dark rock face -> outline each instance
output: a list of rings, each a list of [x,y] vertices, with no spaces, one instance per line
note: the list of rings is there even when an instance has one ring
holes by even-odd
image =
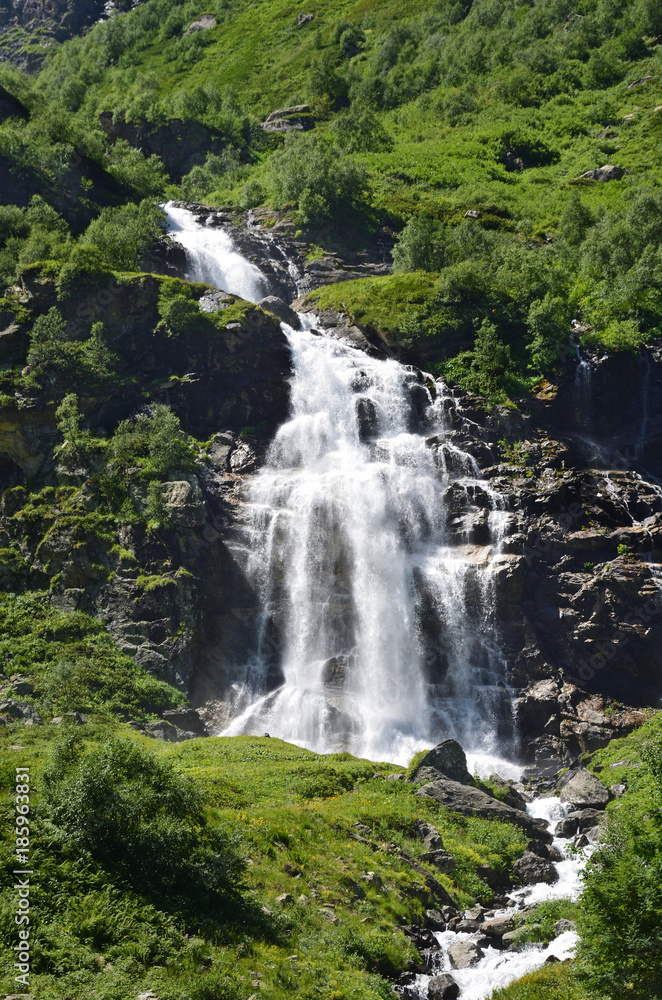
[[[121,117],[114,119],[112,111],[100,113],[99,119],[104,130],[111,140],[123,139],[131,145],[142,150],[147,155],[156,155],[160,157],[173,181],[178,182],[195,166],[204,164],[208,153],[220,154],[227,144],[219,133],[214,132],[198,122],[170,119],[161,125],[155,126],[151,123],[138,121],[127,122]]]
[[[42,44],[49,39],[62,42],[86,30],[104,15],[105,0],[0,0],[0,60],[9,60],[22,69],[30,72],[38,69],[48,49],[44,47],[43,54],[26,51],[20,38],[13,38],[10,44],[5,44],[2,36],[11,29],[19,28],[31,35],[38,34]]]

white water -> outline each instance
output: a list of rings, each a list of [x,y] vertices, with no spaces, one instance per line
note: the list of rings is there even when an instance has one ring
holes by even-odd
[[[230,237],[222,228],[201,226],[194,214],[169,202],[164,207],[169,235],[186,249],[188,265],[186,276],[187,280],[204,282],[252,302],[257,302],[270,293],[268,283],[259,270],[236,251]]]
[[[393,360],[375,360],[358,350],[308,329],[297,331],[284,327],[292,349],[291,418],[277,433],[263,470],[254,478],[246,498],[252,512],[244,549],[236,551],[261,598],[263,608],[262,635],[277,631],[283,686],[256,699],[265,682],[273,647],[261,648],[236,691],[238,713],[227,734],[263,732],[319,749],[347,749],[360,755],[406,763],[417,749],[453,735],[470,748],[489,750],[507,698],[504,669],[493,634],[492,555],[498,545],[503,523],[499,500],[478,478],[474,459],[453,447],[451,474],[447,454],[429,447],[425,437],[444,434],[441,397],[434,399],[415,373]],[[453,483],[466,495],[464,505],[471,511],[474,498],[488,508],[485,518],[489,545],[449,544],[444,490]]]
[[[524,945],[513,951],[503,951],[493,947],[483,948],[483,956],[474,967],[458,970],[452,969],[447,952],[449,946],[460,940],[477,941],[481,933],[456,933],[448,931],[434,933],[441,950],[436,955],[432,974],[449,973],[460,987],[460,1000],[486,1000],[495,989],[504,987],[544,964],[550,956],[562,961],[573,956],[578,937],[574,931],[565,931],[546,946],[539,944]],[[590,848],[578,853],[569,851],[570,841],[555,839],[553,845],[564,857],[554,865],[560,877],[555,884],[540,883],[517,890],[510,894],[512,905],[496,912],[498,916],[515,915],[524,907],[547,900],[566,898],[575,900],[578,896],[582,885],[581,875],[590,854]],[[555,797],[535,799],[527,809],[530,815],[547,820],[550,832],[569,809]],[[430,975],[418,975],[412,988],[422,1000],[426,998]]]

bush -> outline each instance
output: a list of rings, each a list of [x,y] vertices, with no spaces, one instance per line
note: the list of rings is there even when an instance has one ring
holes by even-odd
[[[62,841],[76,853],[84,853],[118,882],[163,909],[187,914],[199,927],[200,917],[216,917],[226,895],[237,887],[242,865],[233,842],[223,831],[210,827],[204,815],[201,795],[194,783],[178,774],[171,763],[158,760],[155,755],[129,741],[112,738],[86,753],[78,733],[65,736],[56,747],[50,768],[44,775],[45,798],[51,819]]]
[[[340,147],[348,153],[389,151],[393,148],[393,140],[381,123],[370,109],[364,105],[354,102],[348,111],[338,116],[333,125],[333,132]]]
[[[291,133],[287,136],[284,148],[273,155],[271,162],[271,176],[278,207],[291,203],[298,208],[304,222],[311,223],[339,216],[344,217],[361,208],[367,195],[367,176],[364,169],[358,165],[325,136],[311,134],[297,137]]]
[[[449,261],[448,241],[445,227],[438,221],[429,217],[421,215],[411,217],[399,236],[392,254],[394,273],[420,270],[431,271],[440,271]]]
[[[146,254],[162,233],[162,226],[164,219],[163,209],[150,200],[142,200],[139,205],[130,204],[117,208],[104,208],[98,218],[90,224],[84,236],[84,241],[98,249],[105,264],[112,268],[120,270],[139,270]]]

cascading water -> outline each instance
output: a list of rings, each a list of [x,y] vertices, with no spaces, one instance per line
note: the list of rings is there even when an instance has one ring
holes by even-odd
[[[188,269],[185,276],[190,281],[204,282],[255,303],[270,293],[268,282],[258,269],[236,251],[229,235],[222,228],[205,228],[192,213],[169,202],[164,207],[169,235],[186,250]]]
[[[263,609],[261,635],[270,637],[236,690],[238,714],[226,733],[263,732],[320,749],[347,749],[363,755],[407,762],[416,750],[446,736],[454,736],[471,749],[490,742],[502,721],[507,697],[505,670],[494,636],[491,555],[504,517],[497,498],[478,479],[474,459],[444,441],[443,401],[432,381],[426,388],[417,373],[393,360],[373,359],[361,351],[309,329],[286,329],[292,350],[291,419],[277,432],[264,468],[254,479],[246,496],[253,514],[241,557],[248,576],[259,590]],[[492,545],[451,544],[444,492],[454,485],[464,492],[467,509],[476,509],[474,493],[490,508],[487,519]],[[283,686],[254,700],[271,669],[276,632]]]

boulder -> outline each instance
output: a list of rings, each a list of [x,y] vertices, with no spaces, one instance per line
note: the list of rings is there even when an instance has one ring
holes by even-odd
[[[587,179],[604,182],[608,181],[621,179],[625,171],[620,167],[608,164],[599,168],[595,168],[587,171],[580,175],[580,179]]]
[[[451,872],[456,868],[457,864],[456,860],[449,853],[444,850],[436,850],[424,854],[420,856],[420,860],[433,864],[437,868],[443,873],[447,874]]]
[[[572,921],[562,918],[555,923],[554,930],[557,936],[570,931],[574,932],[576,929],[576,924]]]
[[[440,931],[446,931],[446,922],[442,913],[436,909],[428,909],[426,912],[426,918],[425,922],[427,927],[433,930]]]
[[[310,22],[314,19],[314,13],[305,14],[301,13],[297,15],[297,26],[302,26]]]
[[[477,964],[483,956],[483,951],[478,945],[471,941],[459,941],[452,944],[448,947],[447,952],[452,969],[460,969],[469,968]]]
[[[194,733],[199,736],[208,736],[209,734],[205,723],[196,709],[190,708],[179,708],[177,709],[166,710],[161,713],[161,717],[166,721],[182,730]]]
[[[583,767],[572,772],[562,787],[560,796],[561,802],[569,803],[576,809],[592,808],[597,809],[604,809],[610,800],[610,794],[608,789],[601,780]]]
[[[484,921],[479,928],[481,933],[491,938],[502,938],[504,934],[514,931],[514,922],[512,918],[508,916],[503,916]]]
[[[433,824],[423,820],[417,820],[415,825],[416,833],[421,840],[425,848],[429,851],[443,850],[444,846],[442,838],[437,829]]]
[[[513,872],[524,885],[532,885],[543,882],[548,884],[552,884],[559,880],[558,872],[553,863],[527,850],[513,865]]]
[[[298,315],[284,300],[277,296],[273,295],[269,295],[259,301],[258,306],[274,315],[279,319],[295,329],[300,329],[300,320]]]
[[[204,14],[190,24],[186,30],[185,35],[208,30],[215,28],[217,24],[216,17],[210,14]]]
[[[181,480],[163,484],[161,492],[164,504],[170,521],[174,526],[187,528],[199,526],[205,523],[206,517],[205,505],[202,492],[196,480],[192,476],[191,480]]]
[[[550,843],[553,838],[543,820],[534,818],[524,812],[494,798],[479,789],[442,777],[419,788],[416,794],[432,798],[450,810],[466,816],[477,816],[481,818],[512,822],[525,830],[530,838]]]
[[[436,746],[423,757],[416,769],[413,776],[413,781],[420,780],[419,775],[423,774],[424,778],[428,776],[430,770],[439,772],[445,777],[465,785],[471,778],[467,765],[466,756],[460,744],[450,739],[444,741]]]
[[[432,977],[428,984],[427,996],[428,1000],[457,1000],[459,993],[459,986],[450,974],[442,974]]]

